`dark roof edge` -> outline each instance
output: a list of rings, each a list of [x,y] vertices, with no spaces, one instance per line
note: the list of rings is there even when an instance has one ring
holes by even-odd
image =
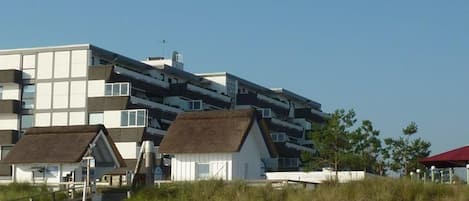
[[[282,94],[288,97],[295,99],[299,101],[304,102],[309,105],[315,108],[320,110],[322,105],[318,102],[312,100],[289,90],[282,88],[272,88],[270,89],[276,93],[281,94]]]

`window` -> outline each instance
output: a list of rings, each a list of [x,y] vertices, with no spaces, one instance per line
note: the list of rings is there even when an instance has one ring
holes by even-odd
[[[103,113],[91,113],[90,112],[88,121],[89,125],[102,124],[104,124],[104,117]]]
[[[33,115],[22,115],[21,118],[21,130],[25,130],[31,127],[33,127]]]
[[[3,86],[0,86],[0,100],[3,99]]]
[[[35,85],[24,85],[23,88],[22,97],[23,109],[34,109],[35,105],[34,106],[35,96],[35,92],[36,90]]]
[[[31,170],[32,168],[33,177],[34,181],[40,181],[44,180],[45,176],[45,172],[46,170],[44,166],[40,166],[36,167],[32,167]]]
[[[145,110],[130,110],[126,111],[121,111],[121,124],[119,124],[123,127],[124,127],[145,126],[146,112]]]
[[[3,160],[7,155],[13,147],[14,146],[8,145],[1,145],[0,148],[0,153],[1,151],[0,156],[1,158],[0,159]]]
[[[106,83],[105,86],[105,96],[128,96],[130,93],[129,83]]]
[[[197,163],[196,166],[196,179],[208,179],[209,177],[209,172],[210,174],[209,168],[210,170],[208,163]]]
[[[189,109],[192,110],[200,110],[204,109],[202,107],[203,105],[202,100],[190,100],[192,101],[188,101],[189,105]]]
[[[162,79],[160,80],[165,81],[165,75],[162,73],[160,74],[162,78]]]
[[[283,142],[287,141],[287,137],[286,137],[285,133],[273,133],[271,134],[273,142]]]
[[[270,118],[272,117],[271,113],[271,109],[269,108],[262,108],[257,110],[261,113],[262,118]]]

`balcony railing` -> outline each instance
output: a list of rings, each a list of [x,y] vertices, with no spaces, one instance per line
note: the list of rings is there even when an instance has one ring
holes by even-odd
[[[116,66],[115,68],[114,66],[114,72],[117,74],[119,74],[127,76],[137,80],[140,80],[145,82],[151,84],[164,88],[169,88],[169,83],[162,81],[152,77],[126,69],[125,68]]]
[[[277,100],[261,95],[259,95],[255,93],[251,93],[243,94],[240,93],[236,95],[236,104],[239,105],[253,105],[260,108],[270,108],[277,115],[284,116],[288,116],[289,112],[289,107],[285,107],[287,106],[287,104]]]
[[[291,148],[302,151],[305,151],[313,154],[316,153],[316,150],[313,149],[308,147],[303,146],[289,142],[286,142],[285,145],[286,147]]]
[[[274,124],[280,125],[286,127],[299,131],[303,131],[303,127],[286,121],[275,118],[272,118],[271,121]]]
[[[156,108],[160,109],[164,111],[167,111],[175,113],[179,113],[183,112],[183,110],[178,108],[173,107],[163,104],[141,98],[133,96],[131,96],[130,101],[133,104],[138,104],[145,105],[151,108]]]
[[[0,83],[21,83],[22,77],[22,72],[18,70],[10,69],[6,70],[0,70]]]
[[[166,135],[166,131],[156,128],[151,127],[147,127],[146,130],[149,133],[155,135],[162,135],[162,136]]]
[[[221,100],[225,102],[230,102],[231,98],[229,96],[223,95],[213,91],[195,85],[189,84],[187,84],[187,89],[192,91],[200,93],[211,97],[214,98]]]
[[[257,94],[257,98],[260,100],[268,102],[284,109],[289,109],[289,104],[272,98],[261,94]]]
[[[295,109],[295,118],[303,118],[311,120],[317,122],[322,122],[329,117],[328,116],[328,115],[320,111],[315,110],[317,109],[307,108],[299,108]]]

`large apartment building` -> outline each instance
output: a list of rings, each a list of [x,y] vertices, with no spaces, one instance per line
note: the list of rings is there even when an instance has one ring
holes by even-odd
[[[104,124],[115,142],[119,151],[130,167],[135,163],[142,140],[153,140],[157,146],[171,123],[179,113],[189,111],[229,109],[254,106],[267,121],[273,138],[279,151],[280,158],[269,162],[269,169],[274,170],[294,170],[300,168],[299,151],[313,151],[311,141],[307,139],[305,134],[315,122],[321,123],[324,118],[320,104],[284,89],[269,89],[227,73],[217,73],[196,75],[185,71],[179,54],[175,53],[171,59],[151,57],[144,61],[135,60],[89,44],[5,50],[0,50],[0,159],[4,157],[28,128],[38,126],[64,126],[71,125]],[[10,175],[10,168],[5,165],[0,165],[0,175]]]

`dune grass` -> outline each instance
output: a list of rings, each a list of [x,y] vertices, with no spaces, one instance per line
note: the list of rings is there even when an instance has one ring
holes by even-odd
[[[52,193],[48,190],[46,186],[33,186],[29,184],[25,183],[13,183],[5,186],[0,186],[0,200],[3,201],[15,200],[16,201],[29,201],[28,197],[33,197],[33,201],[48,201],[52,200]],[[65,193],[56,193],[56,201],[64,200],[66,197]]]
[[[151,201],[155,200],[172,201],[223,201],[227,200],[232,201],[317,201],[469,201],[469,188],[465,185],[451,185],[424,183],[404,179],[376,178],[342,184],[324,184],[313,190],[289,187],[281,190],[275,189],[268,185],[261,187],[255,187],[249,186],[242,182],[225,183],[222,181],[208,181],[177,183],[162,185],[161,188],[154,187],[139,189],[128,201]]]

